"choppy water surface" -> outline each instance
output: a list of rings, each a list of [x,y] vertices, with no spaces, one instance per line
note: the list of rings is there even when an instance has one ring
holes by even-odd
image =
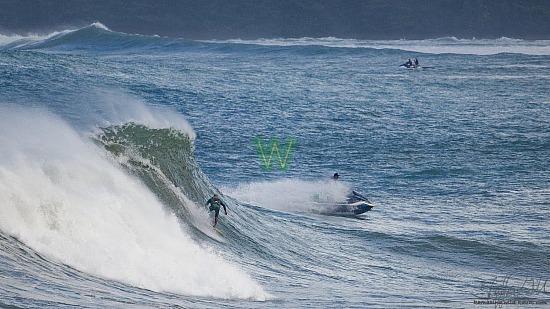
[[[548,217],[550,210],[550,44],[546,41],[494,40],[358,41],[338,38],[202,42],[114,33],[97,23],[85,28],[37,38],[0,37],[0,306],[18,308],[119,307],[244,307],[253,308],[476,307],[483,302],[508,302],[510,307],[544,308],[549,301],[550,245]],[[376,202],[375,209],[356,219],[313,214],[312,196],[322,195],[339,201],[353,188]],[[296,146],[286,171],[263,171],[254,138],[261,138],[266,148],[271,138],[295,138]],[[228,216],[220,215],[221,236],[210,228],[212,219],[203,203],[215,192],[221,192],[228,206]],[[398,66],[409,58],[419,58],[421,68],[412,70]],[[328,179],[336,171],[343,177],[337,182]]]

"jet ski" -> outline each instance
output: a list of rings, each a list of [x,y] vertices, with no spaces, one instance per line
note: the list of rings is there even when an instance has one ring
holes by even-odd
[[[420,67],[421,66],[409,63],[404,63],[400,65],[400,67],[404,67],[408,69],[416,69]]]
[[[428,66],[422,66],[408,63],[404,63],[399,66],[399,67],[403,67],[407,69],[424,69],[422,70],[430,69],[434,69],[434,67]]]
[[[346,201],[341,203],[336,203],[330,200],[325,196],[318,194],[313,198],[315,207],[313,210],[316,213],[326,215],[337,216],[354,217],[362,214],[370,210],[374,207],[374,203],[365,197],[353,190],[347,197]]]

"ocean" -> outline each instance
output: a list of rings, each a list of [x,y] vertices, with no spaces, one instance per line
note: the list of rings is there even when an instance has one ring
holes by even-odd
[[[98,23],[83,28],[53,33],[46,36],[0,36],[0,308],[547,308],[550,301],[550,46],[550,41],[531,41],[507,38],[493,40],[445,38],[428,40],[377,41],[325,38],[201,41],[118,33]],[[372,210],[353,218],[319,214],[315,196],[337,203],[354,189],[376,203]],[[227,205],[227,215],[221,210],[217,233],[205,202],[218,192]],[[409,69],[399,65],[418,58],[420,68]],[[335,172],[341,176],[337,182],[330,178]]]

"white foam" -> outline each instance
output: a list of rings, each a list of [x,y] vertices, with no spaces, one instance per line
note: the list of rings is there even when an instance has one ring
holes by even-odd
[[[0,34],[0,47],[7,46],[12,49],[30,47],[35,45],[35,44],[43,42],[54,37],[61,36],[77,30],[64,30],[62,31],[57,31],[44,35],[37,34],[33,33],[28,34],[24,36],[15,34],[16,35],[4,35]]]
[[[514,53],[532,55],[550,55],[550,40],[526,40],[506,38],[494,39],[458,39],[453,37],[449,38],[418,40],[370,40],[344,39],[329,37],[327,38],[304,38],[274,39],[240,40],[208,41],[218,43],[250,44],[268,46],[322,46],[338,48],[361,48],[384,49],[396,49],[414,52],[436,54],[462,54],[489,55],[501,53]]]
[[[99,22],[95,22],[93,23],[88,27],[94,27],[108,31],[112,31],[109,29],[103,24]]]
[[[161,106],[153,106],[136,97],[121,91],[110,89],[97,89],[91,94],[78,98],[79,104],[66,105],[62,107],[62,113],[68,120],[81,130],[86,131],[94,130],[98,127],[107,127],[113,125],[120,125],[132,122],[156,129],[167,128],[172,128],[185,133],[189,136],[191,140],[195,139],[196,133],[184,116],[174,111],[170,108]]]
[[[271,296],[234,264],[223,259],[210,249],[203,247],[196,243],[183,231],[173,215],[165,213],[161,204],[151,192],[138,181],[121,171],[116,163],[111,162],[103,152],[73,130],[61,120],[42,109],[23,109],[5,105],[0,108],[0,203],[2,211],[0,218],[0,230],[14,236],[41,254],[90,274],[116,280],[155,291],[168,291],[188,295],[212,297],[263,300]]]
[[[280,179],[282,180],[255,182],[245,184],[241,184],[234,188],[221,188],[224,193],[244,202],[263,207],[275,210],[290,211],[308,211],[315,207],[314,202],[320,197],[328,201],[343,202],[346,200],[346,195],[350,192],[350,188],[346,183],[341,181],[325,180],[311,181],[295,179]]]
[[[0,46],[10,44],[12,43],[23,39],[23,37],[18,35],[1,35],[0,33]]]
[[[0,34],[0,48],[3,46],[8,46],[13,49],[29,47],[35,46],[38,42],[39,43],[46,41],[51,38],[58,37],[80,30],[80,29],[68,29],[60,31],[55,31],[45,35],[41,35],[33,33],[30,33],[26,35],[12,34],[14,35],[6,35]],[[87,28],[92,27],[108,31],[112,31],[100,22],[95,22],[86,27],[82,28],[81,29]]]

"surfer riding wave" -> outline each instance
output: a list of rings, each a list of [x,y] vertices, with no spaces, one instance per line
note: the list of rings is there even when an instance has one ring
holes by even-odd
[[[209,199],[206,203],[207,206],[210,205],[209,209],[210,213],[211,211],[215,211],[215,215],[213,228],[214,226],[215,228],[218,222],[218,218],[221,205],[222,206],[223,206],[225,214],[226,216],[227,214],[227,209],[225,204],[220,198],[218,194],[214,194],[214,196]]]

